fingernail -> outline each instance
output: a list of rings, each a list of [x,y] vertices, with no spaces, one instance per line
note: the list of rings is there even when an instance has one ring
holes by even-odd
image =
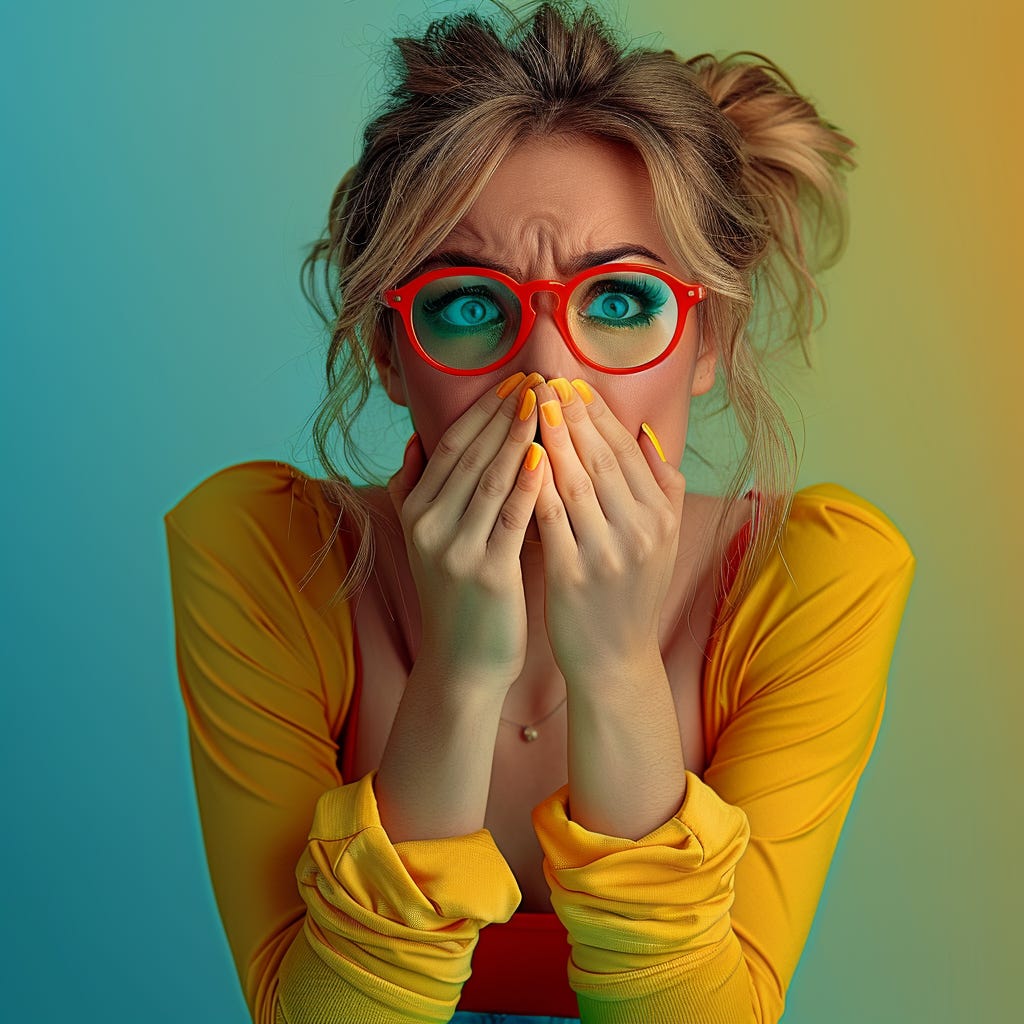
[[[520,403],[518,416],[520,420],[525,420],[529,418],[536,404],[536,396],[531,387],[523,391]]]
[[[590,404],[593,400],[594,396],[585,382],[581,379],[573,379],[572,385],[583,400],[585,404]]]
[[[543,450],[541,445],[537,444],[536,442],[532,442],[528,450],[525,460],[525,468],[529,471],[535,470],[541,459],[541,455]]]
[[[545,378],[539,372],[533,371],[526,379],[523,387],[530,388],[544,382]]]
[[[513,392],[518,385],[525,379],[526,375],[521,371],[514,374],[501,383],[496,390],[497,396],[503,399]]]
[[[665,462],[666,460],[663,450],[655,434],[650,426],[646,422],[642,422],[641,426],[655,447],[662,461]]]
[[[410,448],[417,437],[417,432],[414,432],[410,437],[405,447],[403,455],[403,462],[408,453]]]
[[[541,404],[541,410],[548,425],[552,427],[556,427],[562,424],[563,420],[560,403],[554,399]]]
[[[562,406],[565,406],[571,403],[575,397],[576,393],[565,378],[555,378],[548,382],[558,395]]]

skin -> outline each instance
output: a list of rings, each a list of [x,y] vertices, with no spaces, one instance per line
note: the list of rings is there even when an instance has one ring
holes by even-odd
[[[622,818],[620,793],[603,802],[597,795],[608,782],[590,774],[582,749],[573,754],[573,736],[593,736],[617,719],[601,746],[622,740],[621,763],[646,771],[634,750],[661,749],[662,765],[678,759],[677,780],[682,766],[670,694],[658,647],[665,627],[663,609],[677,608],[691,575],[683,512],[686,482],[677,469],[685,447],[690,401],[714,384],[714,346],[698,338],[696,318],[691,312],[676,350],[658,365],[636,374],[604,374],[575,359],[550,316],[553,295],[535,299],[538,317],[517,358],[494,373],[464,378],[433,368],[416,354],[397,315],[392,325],[396,340],[389,361],[378,359],[378,370],[391,400],[408,407],[428,460],[442,434],[482,396],[517,371],[586,382],[596,396],[589,406],[573,393],[565,407],[547,382],[535,386],[538,410],[532,414],[547,454],[539,467],[544,476],[520,556],[528,622],[527,670],[507,694],[505,715],[524,722],[569,695],[570,782],[575,820],[609,834],[642,835],[676,811],[682,791],[671,787],[634,804],[633,818]],[[638,245],[661,258],[623,253],[612,259],[660,267],[682,280],[695,280],[688,268],[675,263],[656,219],[651,183],[641,159],[628,147],[604,140],[545,137],[524,142],[506,157],[471,209],[439,249],[454,248],[502,268],[518,280],[571,278],[570,263],[582,253]],[[562,409],[563,423],[552,426],[539,412],[548,401]],[[655,430],[666,457],[665,463],[640,427],[643,420]],[[642,781],[624,770],[620,777],[626,789]],[[645,703],[650,713],[636,717],[636,701]],[[632,688],[621,683],[628,673],[637,680]]]

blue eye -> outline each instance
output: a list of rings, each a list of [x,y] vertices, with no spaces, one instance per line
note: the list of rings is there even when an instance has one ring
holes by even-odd
[[[634,279],[607,279],[598,281],[594,286],[588,300],[580,310],[580,315],[598,326],[617,327],[633,327],[650,325],[664,307],[669,296],[669,291],[663,283],[654,277],[638,277]]]
[[[503,324],[503,312],[485,287],[474,286],[455,290],[423,302],[422,311],[428,319],[433,330],[450,330],[454,333],[473,332],[492,329]]]
[[[590,316],[599,316],[611,320],[622,320],[628,317],[637,315],[641,310],[639,303],[631,296],[613,292],[598,297],[584,313]]]

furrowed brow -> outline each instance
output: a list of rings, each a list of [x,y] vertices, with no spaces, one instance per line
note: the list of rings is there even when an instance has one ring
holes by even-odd
[[[666,266],[665,260],[644,246],[632,243],[628,243],[604,249],[585,252],[572,260],[567,265],[568,276],[572,277],[586,269],[606,263],[616,262],[627,256],[641,256]],[[408,276],[409,281],[432,265],[438,264],[444,266],[477,266],[503,273],[521,282],[522,277],[517,269],[489,261],[477,255],[467,253],[461,250],[447,249],[431,255],[421,262]]]

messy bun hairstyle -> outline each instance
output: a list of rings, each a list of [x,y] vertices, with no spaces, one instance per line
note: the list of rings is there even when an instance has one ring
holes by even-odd
[[[728,544],[726,511],[750,486],[762,495],[760,517],[719,624],[724,626],[781,536],[795,487],[797,464],[795,440],[765,378],[769,353],[796,343],[804,349],[823,303],[813,275],[838,259],[846,235],[843,176],[854,143],[823,120],[778,67],[760,54],[743,51],[719,60],[707,53],[684,60],[669,50],[632,49],[619,42],[594,8],[562,2],[545,2],[522,18],[496,2],[506,26],[468,11],[432,21],[422,38],[396,38],[395,84],[383,108],[365,129],[362,155],[340,181],[330,204],[327,227],[302,264],[303,292],[332,334],[327,359],[327,392],[313,425],[316,450],[329,479],[324,485],[343,511],[362,526],[359,552],[336,599],[344,599],[365,582],[372,565],[371,510],[333,463],[327,437],[338,426],[348,463],[364,469],[349,432],[373,385],[374,353],[385,355],[390,342],[381,290],[396,285],[451,233],[509,150],[528,137],[549,134],[597,136],[632,146],[644,161],[652,183],[659,223],[676,259],[708,287],[708,298],[696,308],[701,336],[715,345],[728,399],[746,443],[709,544],[718,553]],[[319,263],[330,309],[322,308],[315,297]],[[716,600],[725,596],[722,577],[716,583]],[[750,328],[755,311],[758,338]]]

